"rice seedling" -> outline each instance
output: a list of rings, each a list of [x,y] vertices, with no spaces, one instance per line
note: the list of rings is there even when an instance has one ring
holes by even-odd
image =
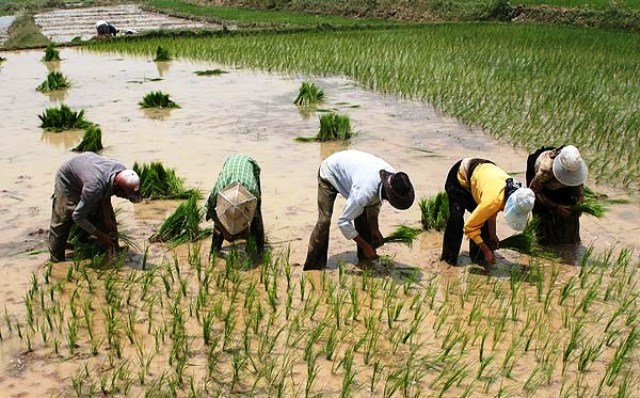
[[[72,151],[79,152],[93,152],[97,153],[103,149],[102,140],[102,132],[100,128],[96,125],[89,125],[85,130],[85,132],[81,141],[77,146],[72,149]]]
[[[76,129],[83,129],[88,127],[92,124],[84,119],[84,109],[77,112],[71,110],[68,106],[63,104],[58,108],[47,108],[42,114],[38,116],[41,122],[40,128],[41,127],[48,131],[60,132],[60,131]]]
[[[303,82],[300,88],[297,96],[295,100],[294,99],[294,104],[300,106],[308,106],[313,105],[319,103],[323,101],[325,96],[324,91],[314,83],[307,82]]]
[[[148,109],[171,109],[180,108],[180,106],[171,99],[169,94],[164,93],[160,91],[152,91],[145,95],[142,100],[138,103],[141,108]]]
[[[571,207],[571,211],[574,213],[591,215],[596,218],[602,218],[606,214],[607,208],[601,201],[593,199],[586,199]]]
[[[140,192],[143,197],[153,199],[187,199],[194,195],[199,195],[199,191],[195,189],[186,189],[184,182],[184,178],[178,177],[174,169],[167,168],[160,162],[155,162],[139,164],[135,162],[132,169],[140,176]]]
[[[168,50],[161,46],[156,47],[156,55],[154,59],[154,62],[164,62],[169,61],[172,59],[170,55]]]
[[[446,226],[447,221],[449,217],[449,209],[448,198],[446,192],[440,192],[435,195],[420,200],[419,205],[421,212],[421,222],[424,229],[429,230],[434,229],[438,231],[443,230]]]
[[[311,142],[342,141],[351,139],[354,134],[351,127],[350,118],[346,115],[341,115],[333,112],[320,116],[320,129],[315,137],[296,137],[295,141],[304,142]]]
[[[422,230],[418,228],[414,228],[403,225],[399,225],[394,231],[383,239],[383,243],[401,243],[409,247],[412,247],[413,243]]]
[[[156,232],[150,239],[153,241],[166,242],[176,245],[188,242],[195,242],[208,236],[213,232],[209,229],[201,229],[200,224],[203,219],[203,211],[197,204],[197,195],[193,195],[186,201],[179,205],[173,213],[165,219]]]
[[[218,68],[211,70],[201,70],[193,72],[198,76],[218,76],[220,75],[230,73],[228,72]]]
[[[47,62],[60,61],[59,51],[56,48],[55,44],[53,43],[49,43],[45,49],[45,53],[42,59],[43,62]]]
[[[45,93],[52,91],[63,90],[70,87],[70,83],[64,75],[61,72],[53,71],[48,74],[46,79],[36,88],[37,91]]]

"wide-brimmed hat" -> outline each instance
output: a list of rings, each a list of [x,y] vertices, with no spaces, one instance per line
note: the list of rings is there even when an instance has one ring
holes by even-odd
[[[237,182],[219,193],[217,197],[216,208],[215,208],[218,219],[226,231],[231,235],[236,235],[247,229],[250,225],[254,216],[257,205],[257,198],[242,185]]]
[[[390,173],[385,170],[380,170],[380,175],[385,196],[388,202],[395,208],[402,210],[408,209],[413,204],[415,197],[414,189],[407,174],[402,172],[394,173]]]
[[[586,181],[588,174],[588,168],[576,147],[572,145],[569,145],[562,148],[559,154],[555,157],[553,165],[553,173],[556,179],[561,183],[567,186],[577,186],[582,184]]]
[[[508,197],[504,208],[505,218],[508,225],[514,230],[521,231],[525,229],[527,222],[529,212],[532,210],[535,200],[535,194],[530,188],[518,188]]]

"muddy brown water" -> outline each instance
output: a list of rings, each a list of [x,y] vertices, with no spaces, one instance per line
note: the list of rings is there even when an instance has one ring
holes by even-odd
[[[0,132],[3,142],[0,148],[0,260],[0,301],[12,316],[24,317],[24,298],[32,272],[40,270],[47,260],[45,239],[49,221],[53,178],[59,164],[75,155],[69,150],[80,141],[82,132],[46,133],[39,128],[38,114],[62,101],[75,110],[84,109],[86,118],[102,126],[104,155],[129,164],[159,160],[185,177],[187,185],[209,192],[226,157],[237,153],[253,156],[262,167],[263,214],[267,236],[277,253],[290,246],[292,263],[303,262],[308,238],[316,220],[316,174],[321,161],[332,153],[348,147],[374,153],[411,177],[419,199],[441,191],[449,168],[458,158],[471,156],[493,159],[506,170],[522,178],[527,154],[523,149],[501,144],[476,129],[470,129],[424,105],[364,90],[348,79],[269,74],[259,71],[234,69],[215,64],[178,61],[159,65],[147,59],[125,57],[115,54],[97,54],[62,48],[58,69],[72,81],[72,87],[63,95],[43,95],[35,90],[52,66],[40,62],[42,51],[7,52],[0,73]],[[9,396],[49,396],[52,385],[69,376],[71,365],[25,368],[16,354],[23,348],[14,340],[0,344],[0,387]],[[313,136],[318,130],[318,114],[302,115],[292,102],[302,81],[312,80],[324,89],[327,100],[321,107],[348,114],[358,135],[348,144],[295,143],[295,136]],[[583,216],[582,236],[584,245],[593,244],[598,251],[617,246],[637,247],[640,222],[640,208],[635,204],[615,205],[602,221]],[[426,274],[457,275],[464,267],[448,268],[438,261],[442,234],[432,232],[423,234],[413,248],[388,243],[378,253],[392,256],[397,264],[416,267]],[[142,247],[158,225],[177,206],[178,201],[152,202],[135,205],[114,197],[113,204],[122,211],[118,222]],[[420,211],[417,203],[406,211],[398,211],[385,204],[380,218],[382,234],[390,233],[398,223],[419,227]],[[334,269],[339,261],[355,261],[355,244],[344,239],[334,223],[331,230],[330,267]],[[137,104],[152,89],[167,92],[182,108],[152,113],[142,111]],[[213,77],[197,77],[194,70],[222,68],[230,73]],[[155,257],[171,256],[172,250],[160,244],[152,244],[152,252]],[[498,217],[498,233],[501,238],[512,233]],[[625,197],[621,192],[589,184],[613,197]],[[513,253],[500,253],[506,260],[519,261]],[[345,201],[339,197],[334,211],[339,214]]]

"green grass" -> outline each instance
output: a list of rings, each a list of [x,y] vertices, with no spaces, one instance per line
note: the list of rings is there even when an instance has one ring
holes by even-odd
[[[604,203],[598,200],[592,199],[585,199],[571,208],[572,212],[576,213],[580,213],[590,215],[597,218],[601,218],[605,215],[608,210]]]
[[[401,243],[406,245],[412,247],[413,243],[418,236],[422,231],[420,228],[414,228],[403,225],[399,225],[394,231],[383,239],[384,243]]]
[[[188,242],[193,242],[204,238],[208,236],[212,233],[211,229],[201,229],[199,224],[203,221],[204,215],[204,211],[197,205],[198,195],[191,195],[187,201],[180,204],[173,213],[165,219],[151,239],[153,241],[165,242],[177,245]]]
[[[223,74],[227,74],[228,72],[221,69],[215,69],[211,70],[205,70],[195,71],[194,73],[198,76],[218,76]]]
[[[160,162],[144,163],[141,165],[135,161],[133,169],[139,175],[141,180],[140,187],[140,191],[143,197],[154,199],[187,199],[194,195],[198,196],[198,191],[193,189],[187,189],[184,183],[184,179],[177,176],[174,169],[167,168]]]
[[[303,82],[299,90],[298,95],[294,101],[294,104],[300,106],[308,106],[316,104],[324,100],[325,96],[324,91],[314,83]]]
[[[170,99],[170,95],[159,91],[152,91],[144,96],[142,101],[138,103],[142,108],[149,109],[154,108],[167,109],[180,108],[180,106]]]
[[[80,143],[75,147],[72,150],[76,152],[94,152],[96,153],[103,149],[102,140],[102,132],[100,128],[95,125],[91,125],[86,128],[82,139]]]
[[[59,90],[63,90],[70,87],[70,83],[64,75],[60,72],[56,71],[51,71],[48,75],[45,81],[42,82],[36,89],[36,90],[44,93]]]
[[[470,125],[479,126],[498,139],[530,148],[570,142],[581,148],[589,164],[591,177],[635,189],[640,189],[640,142],[634,139],[640,119],[634,105],[640,102],[640,76],[636,72],[640,67],[640,35],[633,33],[588,30],[551,26],[477,23],[473,24],[442,24],[402,29],[320,33],[270,34],[198,39],[181,38],[144,41],[94,43],[89,46],[95,49],[143,54],[160,45],[179,51],[182,57],[226,63],[234,66],[322,76],[343,75],[354,79],[366,88],[424,101]]]
[[[420,200],[419,205],[421,212],[421,222],[424,229],[429,230],[433,229],[440,231],[445,228],[449,217],[449,206],[447,192],[440,192],[435,195]]]
[[[510,2],[514,5],[540,6],[541,5],[554,7],[573,8],[582,8],[598,10],[602,10],[609,9],[613,7],[624,9],[640,9],[640,1],[636,0],[623,0],[614,2],[609,0],[514,0]]]
[[[59,51],[56,48],[54,43],[49,43],[46,48],[42,60],[44,62],[49,62],[60,61]]]
[[[41,127],[48,131],[60,132],[60,131],[76,129],[83,129],[88,127],[92,124],[84,119],[84,110],[76,111],[71,110],[68,106],[63,104],[58,108],[47,108],[42,114],[38,116],[41,121]]]

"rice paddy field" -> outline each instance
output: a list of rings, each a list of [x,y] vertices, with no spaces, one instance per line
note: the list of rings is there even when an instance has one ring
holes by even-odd
[[[0,300],[0,390],[6,397],[57,396],[207,397],[211,396],[346,397],[441,397],[602,396],[631,397],[640,396],[640,309],[638,305],[640,209],[635,194],[637,190],[637,35],[533,26],[445,25],[363,32],[242,35],[203,39],[141,39],[100,43],[81,49],[60,48],[60,62],[41,63],[43,51],[4,52],[0,72],[0,103],[11,109],[0,120],[3,144],[0,148],[0,238]],[[439,261],[442,231],[422,232],[411,247],[389,242],[377,251],[383,256],[368,269],[355,264],[355,244],[344,239],[334,224],[331,231],[329,270],[303,273],[300,266],[315,219],[318,164],[333,152],[350,147],[374,153],[411,176],[418,200],[441,192],[450,165],[465,155],[490,158],[523,181],[528,147],[568,142],[578,145],[591,165],[590,187],[615,199],[627,199],[630,203],[613,205],[602,220],[582,217],[582,244],[566,257],[538,259],[499,249],[498,264],[487,273],[470,264],[465,245],[458,268]],[[223,245],[222,256],[209,258],[209,239],[177,246],[148,240],[182,201],[150,199],[136,205],[114,198],[120,229],[132,243],[129,251],[107,262],[102,258],[47,264],[46,238],[54,173],[81,140],[84,130],[45,131],[37,115],[64,104],[100,128],[104,155],[130,166],[162,161],[188,187],[208,194],[227,155],[248,154],[260,163],[265,227],[270,250],[259,263],[249,260],[242,243]],[[316,135],[321,116],[331,112],[347,115],[356,134],[347,142],[297,142],[295,137]],[[400,225],[419,228],[421,215],[417,201],[409,211],[398,211],[385,204],[381,214],[381,230],[386,237]],[[306,110],[293,104],[303,82],[312,82],[325,93],[321,102]],[[141,109],[138,102],[151,91],[167,93],[181,106],[177,109]],[[65,91],[41,92],[35,90],[51,71],[62,72],[71,84]],[[159,45],[173,54],[171,62],[152,62]],[[499,216],[498,235],[503,239],[512,233]],[[337,199],[336,212],[340,212],[345,200]],[[210,69],[228,72],[197,75]]]

